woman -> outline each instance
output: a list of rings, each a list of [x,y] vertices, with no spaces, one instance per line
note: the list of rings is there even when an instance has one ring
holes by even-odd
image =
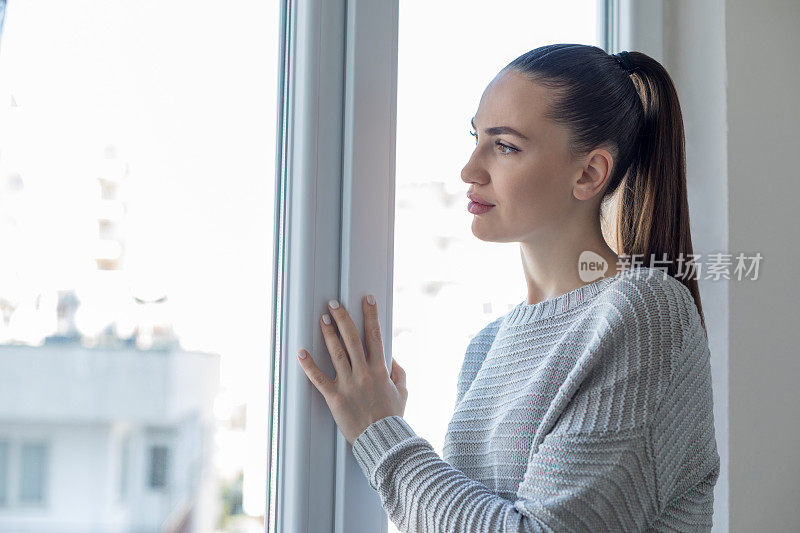
[[[657,61],[638,51],[611,56],[593,45],[558,44],[536,48],[506,65],[485,90],[473,120],[476,147],[461,174],[478,201],[494,207],[471,208],[473,234],[488,242],[519,242],[528,299],[485,327],[470,343],[458,379],[456,408],[447,431],[443,458],[402,419],[407,395],[405,373],[395,360],[387,374],[375,298],[364,299],[366,351],[348,313],[333,301],[329,304],[335,327],[326,313],[320,324],[338,376],[332,382],[302,350],[300,364],[325,399],[371,486],[377,490],[390,519],[404,532],[555,531],[710,531],[712,522],[713,492],[720,466],[714,433],[709,351],[695,273],[681,264],[692,255],[685,176],[683,124],[677,96],[669,75]],[[615,247],[624,257],[642,257],[642,265],[627,265],[603,237],[603,210],[616,200]],[[587,265],[605,267],[598,280]]]

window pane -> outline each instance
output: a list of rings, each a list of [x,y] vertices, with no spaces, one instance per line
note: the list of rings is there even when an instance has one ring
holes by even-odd
[[[47,446],[42,443],[24,443],[21,448],[20,457],[20,472],[19,501],[22,503],[44,503],[46,489],[47,461]]]
[[[120,501],[124,501],[127,497],[128,491],[128,484],[130,456],[130,438],[125,436],[120,445],[119,476],[118,497]]]
[[[149,486],[152,488],[162,488],[167,486],[168,472],[168,448],[161,446],[153,446],[150,451],[150,467]]]
[[[469,340],[492,319],[498,317],[527,297],[521,268],[518,245],[483,242],[471,234],[472,215],[466,210],[468,184],[461,180],[461,171],[475,146],[470,124],[486,85],[508,63],[525,52],[545,44],[570,42],[597,45],[596,0],[548,1],[516,0],[500,4],[475,0],[438,1],[408,0],[400,1],[396,178],[393,353],[407,372],[409,396],[404,417],[418,434],[429,440],[441,457],[445,433],[455,405],[457,377]],[[398,531],[390,521],[389,531]]]
[[[66,2],[59,0],[9,2],[0,41],[0,287],[0,435],[8,436],[14,462],[23,436],[34,433],[48,441],[46,509],[17,508],[24,489],[31,500],[42,490],[34,471],[22,484],[13,468],[2,521],[11,529],[66,531],[87,529],[151,531],[165,524],[189,523],[195,531],[262,531],[266,497],[270,309],[279,2],[250,0],[222,4],[208,0]],[[150,482],[168,490],[149,490]]]
[[[8,499],[8,472],[9,450],[9,444],[5,441],[0,441],[0,506],[6,506]]]

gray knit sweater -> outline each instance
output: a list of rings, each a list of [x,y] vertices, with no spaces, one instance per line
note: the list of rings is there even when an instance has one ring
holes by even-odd
[[[715,441],[708,341],[691,294],[682,283],[660,270],[638,267],[594,282],[557,297],[530,305],[523,302],[482,329],[470,342],[458,378],[455,409],[445,437],[443,458],[399,416],[388,416],[373,423],[355,439],[351,450],[372,487],[377,491],[388,516],[402,532],[471,532],[608,531],[710,531],[712,523],[713,490],[721,465]]]

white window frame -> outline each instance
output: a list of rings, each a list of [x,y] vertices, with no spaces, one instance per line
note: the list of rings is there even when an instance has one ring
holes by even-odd
[[[644,52],[660,62],[663,62],[664,48],[664,7],[663,0],[598,0],[598,30],[599,40],[607,52],[611,54],[626,50],[634,50]]]
[[[387,519],[376,491],[372,490],[352,455],[352,447],[341,435],[321,394],[312,386],[296,359],[297,348],[306,348],[322,370],[335,375],[317,322],[329,299],[337,298],[351,313],[356,326],[363,330],[360,300],[367,291],[374,294],[379,304],[382,331],[391,333],[397,59],[398,0],[378,2],[362,0],[286,0],[281,7],[280,66],[285,75],[279,74],[275,229],[272,350],[274,363],[270,394],[271,411],[270,440],[277,447],[271,451],[266,530],[285,533],[304,532],[371,533],[387,531]],[[388,367],[392,336],[383,338]]]
[[[298,348],[307,348],[317,365],[331,377],[335,374],[317,322],[329,299],[336,298],[349,310],[357,327],[363,331],[360,303],[362,295],[373,292],[379,304],[387,368],[392,354],[392,299],[393,277],[398,17],[400,0],[371,1],[367,0],[282,0],[280,17],[275,206],[273,305],[270,354],[273,358],[269,389],[269,425],[268,478],[265,528],[268,533],[387,533],[387,518],[377,493],[370,487],[352,454],[352,448],[338,430],[324,399],[308,379],[295,358]],[[654,0],[643,7],[632,0],[599,0],[598,28],[610,54],[621,49],[646,49],[660,59],[662,46],[662,0]],[[648,46],[635,47],[644,38]]]

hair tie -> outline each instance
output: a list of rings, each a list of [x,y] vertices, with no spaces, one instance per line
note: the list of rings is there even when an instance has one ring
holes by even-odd
[[[618,63],[629,75],[638,70],[638,69],[634,64],[627,51],[622,51],[612,55]]]

